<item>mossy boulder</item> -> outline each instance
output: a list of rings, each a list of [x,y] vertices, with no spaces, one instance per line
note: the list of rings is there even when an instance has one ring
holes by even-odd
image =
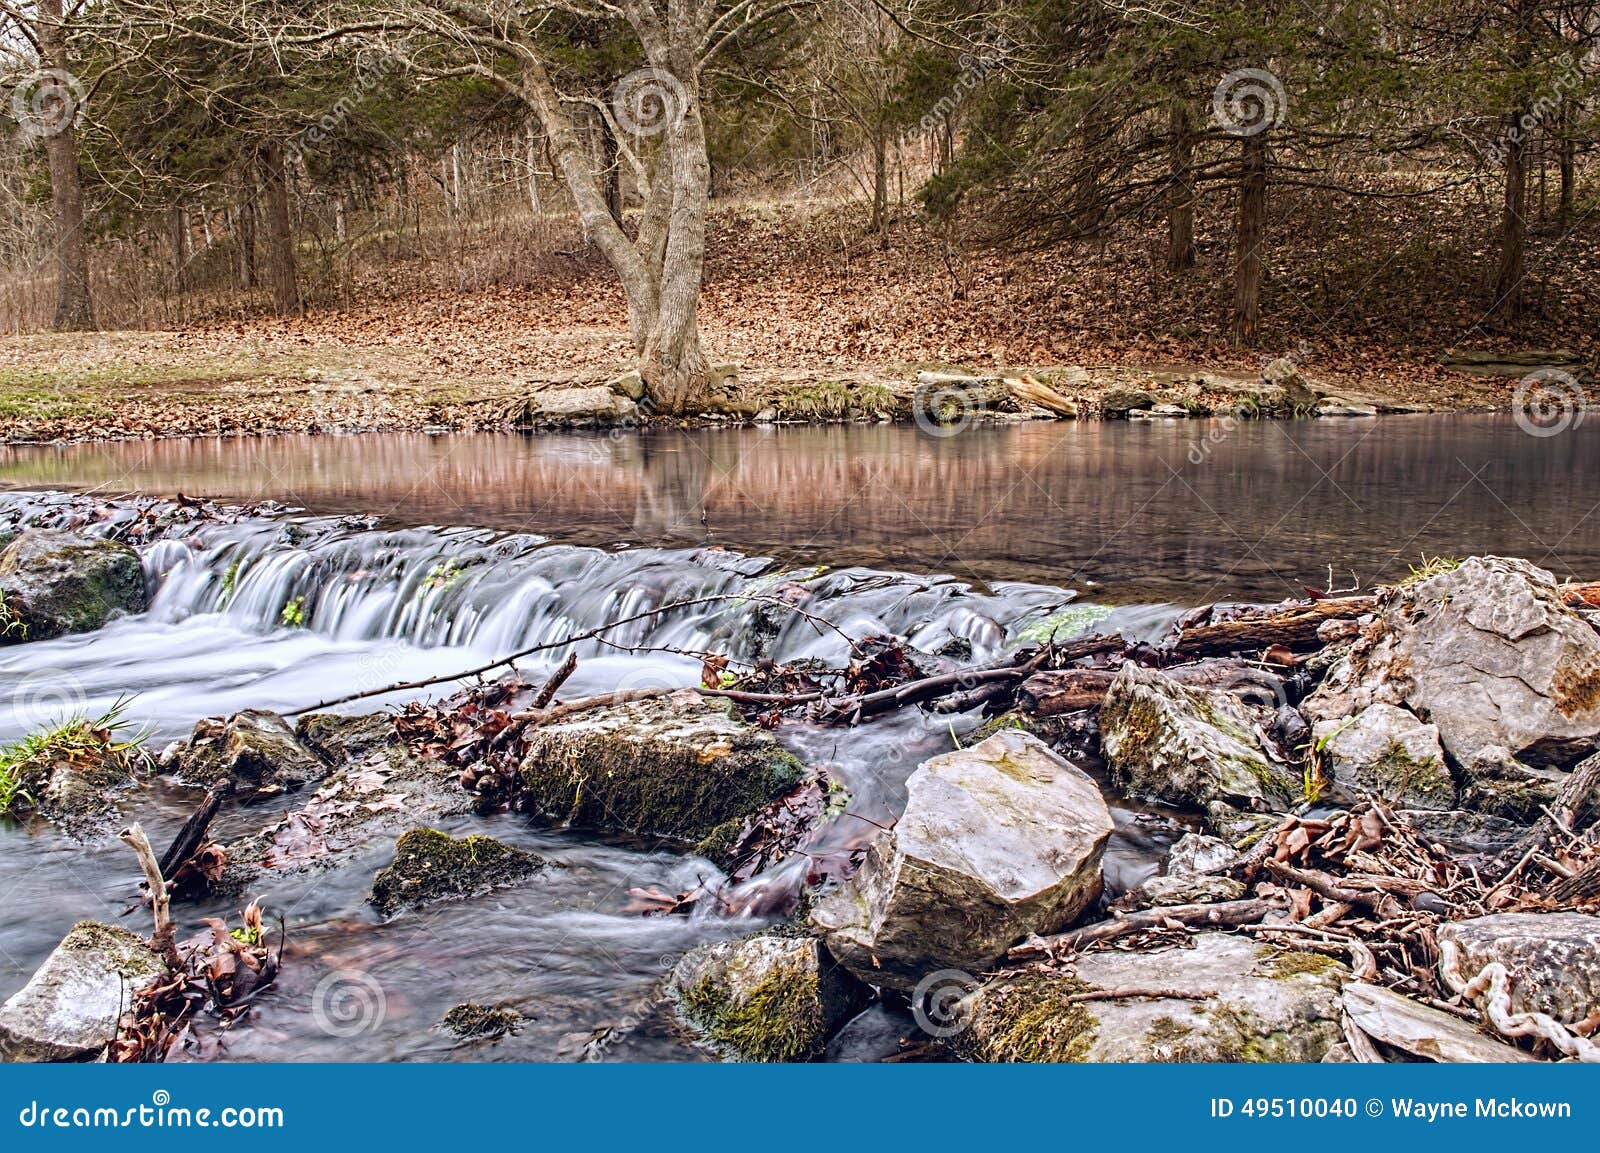
[[[822,1058],[829,1038],[868,1003],[871,992],[831,956],[816,938],[791,934],[763,933],[741,939],[718,942],[692,950],[681,959],[666,983],[682,1017],[724,1055],[737,1060],[765,1062],[802,1062]]]
[[[1340,990],[1348,971],[1336,960],[1314,954],[1281,952],[1235,935],[1201,934],[1189,948],[1083,954],[1075,960],[1073,973],[1037,966],[1001,974],[968,995],[958,1008],[961,1026],[948,1041],[969,1060],[995,1062],[1319,1062],[1342,1035]],[[1183,993],[1183,997],[1115,995],[1119,989]]]
[[[1283,809],[1303,790],[1299,773],[1272,761],[1255,732],[1260,722],[1249,707],[1228,693],[1185,686],[1163,672],[1125,663],[1108,692],[1100,716],[1103,751],[1114,782],[1130,793],[1178,804],[1202,806],[1214,800],[1248,808]]]
[[[38,640],[91,631],[105,625],[115,614],[144,612],[148,603],[143,571],[137,554],[125,544],[68,532],[30,528],[0,551],[0,644]]]
[[[292,790],[327,776],[330,764],[300,743],[295,730],[281,715],[265,710],[245,710],[229,718],[205,718],[197,723],[188,742],[163,753],[162,766],[189,783],[209,786],[227,778],[250,790]]]
[[[545,867],[545,861],[536,854],[505,845],[492,837],[475,835],[457,839],[435,829],[420,828],[407,831],[396,840],[394,862],[376,875],[368,901],[386,918],[439,901],[472,898],[521,881]]]
[[[162,974],[162,962],[141,938],[129,930],[86,920],[75,925],[27,983],[0,1008],[0,1061],[23,1062],[94,1060],[116,1034],[119,1018],[139,990]]]
[[[1335,784],[1352,794],[1373,793],[1406,808],[1447,810],[1455,808],[1456,786],[1445,761],[1436,726],[1423,723],[1407,711],[1389,704],[1374,703],[1352,717],[1318,722],[1313,729],[1313,742]]]
[[[1464,808],[1521,824],[1530,824],[1539,819],[1547,808],[1554,806],[1567,779],[1567,773],[1559,769],[1529,766],[1519,761],[1504,747],[1491,745],[1479,749],[1460,769],[1459,775],[1462,783],[1461,801]]]
[[[523,808],[546,819],[575,827],[665,837],[709,847],[728,841],[722,826],[740,821],[793,790],[805,777],[805,767],[767,732],[745,723],[730,705],[706,699],[691,690],[659,698],[597,709],[532,730],[520,770]]]
[[[928,759],[908,779],[906,809],[891,831],[878,835],[855,877],[817,901],[810,918],[836,957],[867,983],[909,991],[927,974],[949,968],[978,973],[1000,959],[1007,948],[1031,933],[1047,933],[1066,926],[1099,898],[1102,888],[1101,860],[1113,823],[1095,781],[1030,734],[1006,729],[971,747]]]

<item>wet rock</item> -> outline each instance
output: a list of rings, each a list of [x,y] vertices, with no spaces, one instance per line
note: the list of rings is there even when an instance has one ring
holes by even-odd
[[[1166,863],[1166,871],[1169,876],[1206,874],[1221,869],[1238,859],[1241,854],[1232,844],[1219,838],[1201,833],[1189,832],[1175,842],[1169,852]]]
[[[576,827],[659,836],[712,845],[726,840],[724,826],[738,822],[791,791],[805,776],[804,766],[766,731],[744,722],[732,707],[687,690],[659,698],[593,710],[533,729],[519,771],[524,789],[521,803],[528,812]]]
[[[130,1004],[134,995],[163,971],[160,959],[136,934],[122,928],[84,920],[74,927],[23,987],[0,1008],[0,1060],[16,1062],[93,1060],[115,1036],[120,1015]]]
[[[116,614],[143,612],[148,603],[142,568],[137,554],[125,544],[68,532],[30,528],[9,544],[0,555],[0,644],[46,639],[98,629]]]
[[[1350,401],[1335,397],[1328,397],[1317,403],[1314,410],[1316,415],[1320,417],[1374,417],[1378,415],[1378,409],[1374,405],[1356,401]]]
[[[294,733],[298,743],[329,765],[337,765],[350,761],[362,760],[391,743],[395,737],[392,714],[384,712],[362,715],[347,715],[328,713],[303,714],[296,723]]]
[[[1462,1019],[1411,1000],[1389,989],[1352,981],[1343,991],[1343,1004],[1353,1024],[1381,1045],[1418,1059],[1442,1063],[1517,1063],[1534,1061],[1529,1055],[1487,1035]]]
[[[228,719],[206,718],[197,723],[188,743],[163,753],[163,766],[187,782],[208,786],[226,778],[253,790],[279,789],[290,790],[326,777],[329,765],[298,742],[295,730],[282,716],[266,710],[245,710]]]
[[[1320,721],[1313,727],[1313,738],[1335,783],[1351,793],[1373,793],[1408,808],[1449,810],[1456,805],[1456,788],[1445,762],[1437,727],[1422,722],[1406,710],[1376,702],[1352,717]]]
[[[1401,704],[1437,727],[1443,748],[1457,764],[1466,764],[1485,746],[1499,746],[1531,765],[1566,764],[1591,749],[1600,730],[1600,635],[1565,604],[1551,574],[1522,560],[1485,556],[1468,559],[1454,568],[1387,590],[1377,618],[1347,656],[1301,706],[1308,715],[1324,720],[1349,716],[1373,703]]]
[[[422,824],[472,812],[476,798],[459,784],[459,768],[436,760],[415,757],[391,734],[389,740],[366,755],[334,770],[300,805],[253,834],[236,839],[224,847],[229,861],[219,890],[228,893],[254,890],[300,875],[327,871],[350,863],[373,850],[376,845]]]
[[[1236,900],[1246,896],[1246,886],[1241,882],[1227,876],[1202,876],[1178,874],[1149,878],[1117,902],[1117,909],[1128,911],[1188,904]]]
[[[457,839],[435,829],[419,828],[407,831],[396,840],[394,862],[376,875],[368,901],[386,918],[439,901],[471,898],[522,881],[545,867],[546,862],[535,854],[505,845],[492,837],[475,835]]]
[[[47,782],[36,792],[36,808],[39,813],[73,837],[86,840],[106,833],[121,820],[123,795],[134,782],[126,759],[118,754],[101,757],[59,762],[54,765]]]
[[[501,1007],[490,1007],[471,1002],[465,1002],[451,1008],[441,1021],[440,1027],[464,1040],[492,1040],[518,1032],[525,1019],[523,1015],[512,1009]]]
[[[1293,413],[1307,413],[1315,409],[1324,394],[1311,383],[1300,371],[1296,360],[1287,356],[1273,360],[1262,372],[1263,383],[1281,390],[1286,408]]]
[[[1437,932],[1441,947],[1452,946],[1460,951],[1459,970],[1469,980],[1490,963],[1499,962],[1508,969],[1513,1012],[1540,1012],[1567,1023],[1579,1023],[1600,1009],[1600,917],[1576,912],[1502,913],[1443,925]]]
[[[1191,947],[1079,955],[1073,973],[1033,966],[998,977],[968,995],[956,1011],[952,1044],[972,1060],[998,1062],[1318,1062],[1342,1038],[1340,986],[1348,971],[1336,960],[1315,954],[1279,952],[1239,936],[1202,933]],[[1123,989],[1155,990],[1189,994],[1194,999],[1171,997],[1115,997],[1103,1000],[1070,1000],[1075,995]]]
[[[892,830],[877,837],[855,877],[819,901],[811,916],[835,956],[865,981],[890,988],[911,989],[923,975],[948,967],[978,972],[998,961],[1007,948],[1029,934],[1054,932],[1072,921],[1099,897],[1102,885],[1101,859],[1113,822],[1094,781],[1031,735],[1011,729],[995,734],[979,744],[926,760],[908,779],[906,810]]]
[[[1511,821],[1477,812],[1459,810],[1399,810],[1398,814],[1420,833],[1454,851],[1483,854],[1497,854],[1519,839],[1526,831],[1523,826]]]
[[[833,958],[821,942],[812,937],[766,933],[740,939],[717,942],[691,950],[678,962],[666,984],[683,1017],[714,1046],[736,1060],[779,1062],[813,1061],[823,1056],[829,1038],[870,1001],[870,991]]]
[[[1102,416],[1109,419],[1125,419],[1133,410],[1148,410],[1154,407],[1156,400],[1151,394],[1142,390],[1126,388],[1115,388],[1106,392],[1101,398],[1100,404]]]
[[[1564,771],[1526,765],[1519,761],[1505,747],[1490,745],[1479,749],[1463,766],[1461,774],[1464,784],[1461,801],[1467,808],[1523,824],[1530,824],[1541,816],[1545,808],[1554,804],[1568,775]]]
[[[1298,774],[1271,761],[1257,736],[1257,716],[1227,692],[1186,687],[1164,673],[1125,663],[1108,692],[1100,716],[1103,749],[1114,780],[1129,792],[1181,804],[1201,805],[1214,800],[1257,807],[1282,809],[1302,791]]]

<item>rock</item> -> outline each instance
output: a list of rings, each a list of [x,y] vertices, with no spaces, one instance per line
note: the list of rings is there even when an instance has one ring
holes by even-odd
[[[1232,844],[1219,838],[1201,833],[1192,832],[1186,834],[1173,844],[1166,861],[1166,873],[1170,876],[1206,874],[1221,869],[1238,859],[1241,854]]]
[[[1294,413],[1308,413],[1316,408],[1323,394],[1302,375],[1295,359],[1283,357],[1270,362],[1262,372],[1263,384],[1281,389],[1287,408]]]
[[[1114,781],[1130,792],[1181,804],[1202,805],[1211,800],[1282,809],[1303,790],[1298,775],[1271,762],[1256,734],[1257,719],[1248,707],[1226,692],[1186,687],[1164,673],[1125,662],[1107,694],[1100,718],[1104,753]]]
[[[1519,839],[1527,831],[1524,827],[1502,818],[1464,810],[1398,810],[1399,814],[1420,833],[1458,852],[1485,854],[1497,854]]]
[[[164,971],[159,957],[135,934],[123,928],[85,921],[76,924],[25,985],[0,1008],[0,1060],[11,1062],[73,1061],[94,1059],[115,1036],[120,1016],[136,993]]]
[[[1478,749],[1462,768],[1461,774],[1464,784],[1462,803],[1473,810],[1523,824],[1533,823],[1542,815],[1544,808],[1554,804],[1567,777],[1563,771],[1529,766],[1519,761],[1504,746],[1491,745]]]
[[[0,553],[0,644],[38,640],[91,631],[105,625],[115,614],[143,612],[148,604],[142,567],[137,554],[125,544],[68,532],[32,528],[22,533]]]
[[[908,990],[930,972],[952,967],[976,973],[996,963],[1007,948],[1031,933],[1048,933],[1066,926],[1098,898],[1102,887],[1101,858],[1112,828],[1109,812],[1094,781],[1030,734],[1007,729],[975,745],[926,760],[907,780],[907,804],[895,827],[875,840],[855,877],[817,903],[811,916],[835,956],[868,983]]]
[[[633,400],[614,391],[608,386],[548,389],[533,394],[525,403],[520,423],[543,427],[605,427],[633,420],[637,417],[638,407]]]
[[[37,795],[36,811],[72,836],[85,839],[104,834],[117,823],[121,815],[121,794],[135,782],[125,756],[111,755],[56,762],[47,781]]]
[[[823,1056],[829,1038],[868,1003],[871,992],[831,956],[821,942],[812,937],[764,933],[740,939],[723,941],[693,949],[678,962],[666,984],[683,1017],[713,1045],[736,1060],[772,1062],[813,1061]]]
[[[301,745],[294,730],[282,716],[266,710],[244,710],[228,719],[206,718],[197,722],[188,744],[164,755],[164,766],[186,781],[205,786],[230,778],[238,784],[254,790],[291,790],[326,777],[330,765]]]
[[[477,798],[460,785],[459,768],[440,761],[413,756],[391,731],[385,743],[335,768],[304,802],[255,833],[238,838],[224,846],[228,861],[219,890],[228,894],[265,887],[298,875],[319,873],[345,865],[372,851],[374,845],[425,823],[434,823],[473,811]],[[361,732],[360,718],[350,718],[352,732]],[[388,714],[373,714],[388,726]]]
[[[473,1002],[465,1002],[450,1008],[440,1023],[440,1027],[464,1040],[484,1040],[495,1039],[518,1032],[525,1019],[521,1013],[509,1008],[484,1006]]]
[[[1202,876],[1178,874],[1151,877],[1125,895],[1117,904],[1118,910],[1129,911],[1195,903],[1207,903],[1236,900],[1246,896],[1246,887],[1242,882],[1226,876]]]
[[[804,766],[765,730],[746,724],[731,707],[685,689],[665,697],[592,710],[531,730],[527,753],[519,767],[526,811],[575,827],[658,836],[702,844],[708,852],[725,839],[730,827],[794,789],[805,776]]]
[[[776,422],[779,418],[778,409],[768,406],[760,409],[753,418],[754,422],[760,424],[771,424]]]
[[[1464,560],[1459,566],[1396,586],[1383,594],[1376,621],[1301,707],[1309,715],[1323,720],[1348,716],[1375,702],[1402,705],[1437,727],[1443,748],[1457,764],[1466,764],[1485,746],[1501,746],[1529,765],[1566,764],[1591,749],[1600,730],[1600,635],[1565,604],[1552,574],[1520,560],[1485,555]]]
[[[362,715],[347,715],[328,713],[302,714],[296,723],[294,733],[299,744],[329,765],[362,760],[392,743],[395,739],[392,715],[384,712]]]
[[[646,394],[645,386],[640,373],[635,370],[626,373],[610,381],[607,386],[610,391],[635,403],[642,401]]]
[[[1189,411],[1180,405],[1161,403],[1147,409],[1137,409],[1128,411],[1126,415],[1128,419],[1158,420],[1169,419],[1187,419],[1190,415]]]
[[[1530,1062],[1535,1059],[1514,1047],[1492,1038],[1460,1018],[1416,1002],[1389,989],[1352,981],[1343,988],[1343,1005],[1353,1023],[1375,1041],[1413,1057],[1440,1063],[1507,1063]]]
[[[1442,949],[1451,945],[1460,951],[1459,970],[1469,980],[1490,963],[1499,962],[1508,969],[1513,1012],[1540,1012],[1567,1023],[1579,1023],[1600,1009],[1600,917],[1576,912],[1503,913],[1442,925],[1437,933]]]
[[[535,854],[505,845],[492,837],[477,835],[456,839],[435,829],[419,828],[406,832],[396,840],[394,862],[376,875],[368,901],[386,918],[439,901],[475,897],[518,882],[544,868],[546,862]]]
[[[1377,407],[1363,402],[1349,401],[1333,397],[1329,397],[1317,403],[1314,409],[1315,415],[1319,417],[1374,417],[1379,414]]]
[[[1449,810],[1455,807],[1456,789],[1444,759],[1437,727],[1423,723],[1406,710],[1377,702],[1350,718],[1319,721],[1313,728],[1314,747],[1319,750],[1335,783],[1354,793],[1369,792],[1408,808]]]
[[[998,976],[974,992],[959,1006],[952,1044],[971,1060],[993,1062],[1319,1062],[1342,1037],[1340,986],[1348,971],[1337,961],[1317,954],[1281,952],[1239,936],[1213,933],[1194,937],[1193,947],[1078,955],[1072,973],[1036,966]],[[1121,989],[1156,990],[1190,994],[1194,997],[1115,997],[1073,1002],[1071,995]]]
[[[1478,375],[1522,377],[1539,368],[1562,370],[1581,378],[1588,376],[1588,367],[1582,355],[1567,349],[1547,350],[1497,351],[1479,350],[1456,350],[1440,358],[1441,364],[1469,374]]]
[[[1127,388],[1113,388],[1102,395],[1100,402],[1102,416],[1108,419],[1125,419],[1133,410],[1148,410],[1154,407],[1157,402],[1151,394],[1142,390]]]

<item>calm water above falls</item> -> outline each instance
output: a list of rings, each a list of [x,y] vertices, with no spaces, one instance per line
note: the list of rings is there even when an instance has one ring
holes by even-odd
[[[322,512],[377,513],[403,524],[461,524],[533,532],[583,544],[715,544],[787,559],[1081,587],[1093,580],[1110,599],[1195,602],[1222,597],[1275,598],[1326,582],[1330,563],[1340,585],[1396,577],[1420,555],[1500,551],[1528,556],[1564,574],[1600,575],[1600,526],[1591,515],[1600,494],[1600,421],[1548,438],[1531,437],[1503,416],[1414,417],[1298,422],[1049,423],[969,430],[942,440],[903,426],[735,430],[637,436],[340,436],[174,441],[0,449],[0,484],[274,498]]]
[[[142,550],[155,595],[150,612],[85,636],[15,647],[0,654],[0,734],[6,740],[67,706],[100,709],[124,693],[158,745],[202,717],[250,706],[293,708],[353,689],[460,670],[504,652],[686,597],[758,591],[800,566],[826,564],[808,608],[854,635],[895,631],[932,650],[956,638],[987,660],[1070,600],[1123,604],[1102,626],[1154,637],[1182,605],[1225,596],[1278,597],[1353,569],[1363,584],[1400,573],[1421,553],[1513,552],[1565,573],[1600,576],[1600,444],[1595,426],[1540,440],[1504,419],[1474,417],[1285,424],[1039,425],[974,430],[943,440],[889,427],[746,431],[637,437],[390,436],[160,442],[3,449],[3,485],[275,499],[311,510],[295,519],[214,527]],[[711,867],[657,847],[533,829],[516,817],[462,822],[547,855],[564,866],[537,883],[378,925],[363,899],[390,846],[379,844],[359,867],[263,894],[291,919],[289,966],[252,1021],[228,1037],[228,1054],[255,1059],[572,1059],[584,1049],[612,1059],[703,1057],[668,1025],[654,992],[664,970],[689,945],[753,927],[710,917],[646,919],[624,912],[628,887],[689,888]],[[134,892],[128,852],[116,842],[83,848],[36,824],[0,826],[0,998],[15,990],[77,917],[121,920]],[[825,836],[847,843],[898,812],[908,771],[976,722],[908,714],[852,731],[784,725],[783,740],[848,783],[852,806]],[[751,651],[750,605],[732,602],[667,613],[618,634],[629,643]],[[695,662],[667,655],[630,655],[584,644],[571,692],[697,680]],[[1107,865],[1115,889],[1141,880],[1180,827],[1171,817],[1122,809]],[[491,1047],[456,1047],[430,1025],[467,998],[513,1004],[533,1018],[521,1034]],[[171,835],[194,800],[190,792],[159,782],[131,804],[158,842]],[[768,642],[779,657],[841,657],[838,636],[793,620]],[[880,1014],[862,1022],[844,1054],[877,1052],[910,1024]],[[227,836],[269,819],[283,800],[227,815]],[[377,527],[335,521],[343,513],[381,514]],[[288,603],[301,604],[306,627],[282,626]]]

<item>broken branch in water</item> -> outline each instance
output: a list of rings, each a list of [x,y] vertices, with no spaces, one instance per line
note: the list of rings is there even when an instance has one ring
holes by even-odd
[[[175,973],[182,971],[183,965],[176,946],[173,924],[170,915],[170,901],[160,864],[146,834],[137,822],[119,833],[119,838],[133,849],[139,861],[151,899],[154,922],[154,931],[151,939],[152,947],[161,957],[168,970]]]

